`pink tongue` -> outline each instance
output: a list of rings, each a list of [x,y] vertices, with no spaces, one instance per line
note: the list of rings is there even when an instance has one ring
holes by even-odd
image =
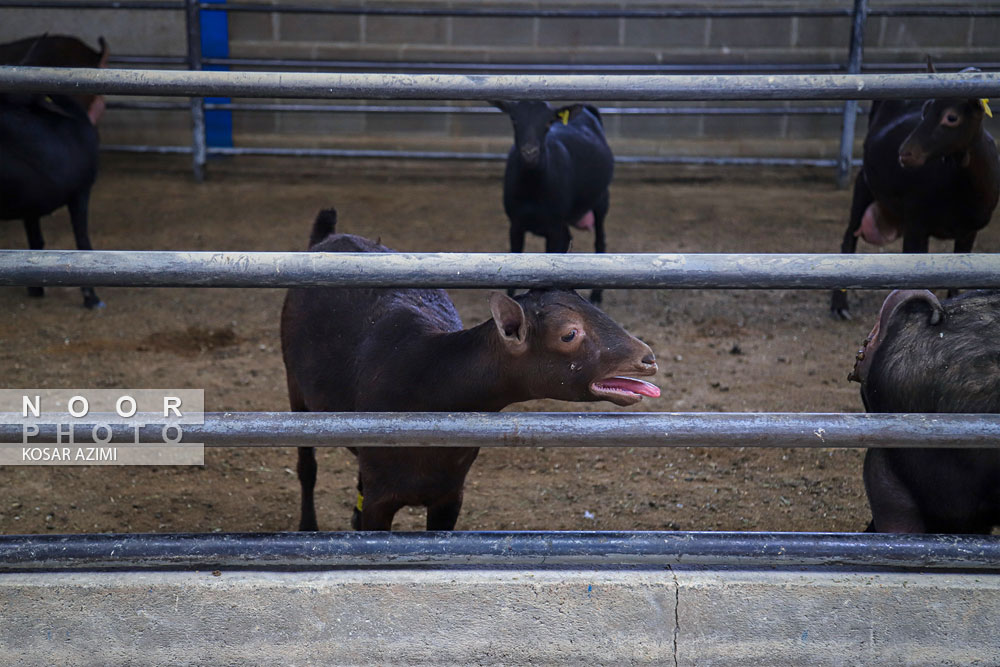
[[[596,383],[602,387],[623,390],[642,395],[655,398],[660,396],[660,391],[658,387],[648,382],[631,378],[621,377],[611,377]]]

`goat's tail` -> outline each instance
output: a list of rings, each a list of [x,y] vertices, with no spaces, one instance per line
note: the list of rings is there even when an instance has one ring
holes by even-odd
[[[312,247],[320,242],[335,231],[337,217],[336,208],[322,209],[317,215],[310,235],[309,246]]]

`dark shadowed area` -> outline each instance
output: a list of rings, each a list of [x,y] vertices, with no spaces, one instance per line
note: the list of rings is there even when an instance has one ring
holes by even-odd
[[[213,160],[209,183],[193,184],[184,159],[104,156],[91,204],[91,238],[96,249],[304,250],[316,211],[333,205],[338,211],[338,231],[367,236],[399,251],[506,251],[509,227],[501,203],[502,164]],[[870,519],[861,482],[861,449],[483,449],[467,479],[465,503],[457,529],[625,529],[861,531]],[[82,309],[77,288],[49,288],[44,299],[30,299],[25,288],[0,288],[0,363],[3,387],[204,387],[208,411],[286,410],[288,406],[278,335],[282,290],[161,289],[101,289],[107,308],[96,312]],[[858,386],[845,378],[887,292],[852,293],[852,322],[830,320],[828,291],[607,291],[604,311],[652,347],[659,359],[662,396],[631,407],[539,401],[513,407],[521,410],[862,412]],[[205,467],[9,467],[0,469],[0,533],[280,531],[296,528],[299,496],[294,448],[207,450]],[[608,252],[837,252],[850,204],[850,191],[835,191],[829,171],[619,166],[611,191],[611,208],[606,223]],[[317,513],[321,530],[347,530],[355,498],[356,462],[345,449],[318,451]],[[450,292],[467,327],[489,316],[486,290]],[[63,210],[42,222],[48,248],[74,248],[68,217]],[[0,224],[0,248],[26,248],[23,226],[13,222]],[[1000,227],[993,223],[977,239],[976,251],[1000,252]],[[406,530],[423,526],[423,510],[400,511],[393,527]],[[574,246],[582,252],[593,247],[589,233],[574,229]],[[543,240],[529,236],[526,251],[541,252]],[[951,243],[932,241],[931,252],[951,251]]]

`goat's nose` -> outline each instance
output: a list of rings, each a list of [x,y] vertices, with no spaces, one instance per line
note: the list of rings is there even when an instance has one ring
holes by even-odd
[[[655,354],[650,351],[647,355],[642,358],[642,363],[645,364],[650,365],[655,363]]]

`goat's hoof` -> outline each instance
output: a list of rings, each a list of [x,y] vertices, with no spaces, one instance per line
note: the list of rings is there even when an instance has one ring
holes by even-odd
[[[106,306],[97,295],[94,289],[89,287],[85,287],[81,289],[83,295],[84,307],[91,309],[103,308]]]
[[[44,296],[44,287],[28,287],[27,290],[29,297],[40,298]]]
[[[846,307],[832,307],[830,311],[832,318],[836,320],[849,321],[853,319],[848,308]]]

